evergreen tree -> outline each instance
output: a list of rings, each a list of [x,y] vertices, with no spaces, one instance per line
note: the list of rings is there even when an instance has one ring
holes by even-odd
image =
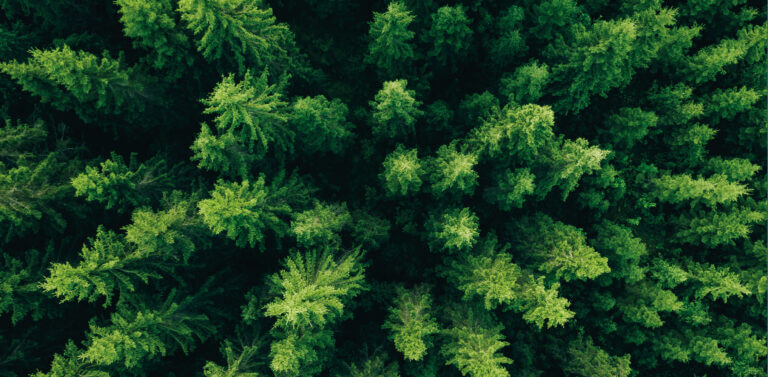
[[[129,116],[143,112],[147,98],[154,97],[147,79],[134,67],[126,67],[122,59],[113,59],[105,53],[101,58],[88,52],[72,50],[68,45],[62,47],[46,50],[33,49],[27,64],[14,61],[0,64],[0,69],[11,77],[26,91],[40,98],[41,103],[49,103],[56,109],[62,111],[74,111],[84,122],[93,123],[108,116]]]
[[[174,183],[173,168],[168,168],[164,159],[158,157],[149,160],[145,163],[138,163],[134,155],[130,156],[129,164],[126,164],[122,156],[112,153],[111,158],[100,163],[98,168],[91,166],[86,167],[85,172],[73,178],[71,182],[77,196],[85,196],[86,200],[104,203],[105,208],[109,209],[115,207],[122,212],[131,207],[137,207],[148,204],[159,197],[163,191],[172,188]]]
[[[203,221],[214,234],[225,233],[227,238],[233,240],[238,247],[263,245],[265,238],[265,230],[269,229],[278,237],[285,235],[289,229],[287,218],[296,206],[303,206],[308,200],[309,190],[295,175],[286,179],[282,176],[275,178],[270,185],[266,184],[265,177],[261,174],[253,184],[247,180],[238,183],[219,180],[211,193],[211,198],[202,200],[198,204],[199,211]]]
[[[466,13],[461,5],[455,6],[445,6],[438,9],[432,16],[432,22],[430,28],[424,36],[433,46],[428,55],[434,57],[440,66],[454,66],[454,61],[465,55],[470,46],[473,32],[469,26],[471,22]]]
[[[234,1],[212,0],[179,0],[178,9],[189,30],[193,32],[197,38],[196,42],[198,49],[207,60],[217,62],[226,68],[236,67],[241,74],[251,67],[262,68],[268,66],[285,68],[288,58],[288,53],[293,43],[293,35],[285,24],[277,23],[271,8],[259,0],[240,0]]]
[[[341,154],[347,147],[352,135],[353,125],[347,121],[348,107],[338,99],[328,100],[323,94],[315,97],[305,97],[297,99],[292,106],[292,114],[291,123],[297,139],[303,144],[301,150],[306,153],[329,152],[335,154]]]
[[[407,290],[401,287],[398,290],[394,303],[389,309],[389,316],[382,327],[391,331],[390,337],[393,341],[396,349],[401,352],[406,360],[417,361],[421,360],[431,346],[431,339],[439,330],[438,324],[430,313],[432,302],[428,288],[424,286],[418,286],[411,290]]]
[[[414,192],[418,192],[422,184],[422,177],[424,174],[424,169],[418,158],[416,149],[405,150],[402,144],[398,144],[397,148],[392,152],[386,156],[383,164],[384,168],[380,176],[383,181],[385,189],[388,195],[406,195]]]
[[[415,33],[408,28],[415,18],[402,2],[392,1],[387,7],[386,12],[375,12],[373,20],[370,24],[368,52],[366,56],[366,61],[375,65],[385,77],[391,78],[401,72],[415,57],[412,41]]]
[[[286,107],[287,103],[281,100],[281,85],[268,83],[268,74],[266,70],[258,77],[253,77],[248,70],[242,81],[235,83],[233,74],[224,77],[216,86],[209,96],[201,101],[207,106],[204,113],[209,114],[216,114],[215,123],[219,135],[232,134],[235,140],[248,150],[253,150],[258,143],[260,149],[256,155],[263,155],[268,149],[270,145],[274,145],[282,151],[291,150],[294,133],[287,127],[288,113]],[[208,151],[201,149],[203,153]]]
[[[374,135],[386,138],[401,138],[415,133],[415,125],[417,118],[424,113],[419,109],[421,102],[415,99],[415,91],[406,89],[407,80],[385,81],[383,87],[376,95],[374,101],[370,102],[370,105],[373,109],[373,118],[375,122],[372,131]]]

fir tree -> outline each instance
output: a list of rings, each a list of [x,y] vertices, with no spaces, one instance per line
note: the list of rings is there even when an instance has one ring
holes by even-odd
[[[241,0],[233,1],[211,0],[181,0],[178,5],[178,9],[189,30],[193,32],[197,38],[196,42],[198,49],[207,60],[217,62],[226,67],[236,67],[241,74],[252,66],[251,61],[258,69],[266,66],[283,67],[287,64],[287,55],[293,42],[293,35],[285,24],[277,23],[271,8],[259,0]]]
[[[414,32],[408,29],[415,17],[402,2],[394,1],[389,3],[386,12],[374,13],[374,18],[370,24],[368,53],[366,57],[367,61],[377,66],[384,76],[391,78],[404,70],[405,66],[415,58],[413,47]]]

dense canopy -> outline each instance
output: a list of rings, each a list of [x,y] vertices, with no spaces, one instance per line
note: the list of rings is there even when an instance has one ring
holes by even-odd
[[[766,187],[766,3],[752,0],[465,0],[1,0],[0,13],[0,377],[260,377],[459,377],[766,376]]]

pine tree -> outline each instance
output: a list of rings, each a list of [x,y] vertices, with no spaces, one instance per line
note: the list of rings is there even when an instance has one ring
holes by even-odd
[[[630,355],[625,355],[621,357],[612,356],[602,349],[594,345],[592,339],[588,338],[586,340],[580,339],[570,342],[568,349],[568,364],[565,369],[570,373],[581,376],[599,376],[603,377],[616,376],[625,377],[629,376],[631,371],[630,364]]]
[[[41,103],[49,103],[56,109],[62,111],[74,111],[84,122],[93,123],[108,116],[130,116],[144,111],[146,99],[154,96],[149,90],[150,84],[134,67],[126,67],[121,58],[114,59],[105,54],[100,58],[88,52],[72,50],[68,45],[63,47],[46,50],[33,49],[27,64],[14,61],[0,64],[0,69],[21,85],[24,90],[40,98]]]
[[[589,30],[579,31],[575,34],[575,40],[573,46],[567,50],[564,63],[553,66],[552,71],[553,93],[558,99],[554,107],[557,112],[577,113],[588,106],[593,95],[606,96],[609,90],[626,85],[634,74],[633,62],[629,59],[637,36],[637,26],[630,20],[616,20],[604,21],[595,22]]]
[[[602,274],[610,272],[607,259],[599,254],[591,247],[586,244],[586,238],[582,230],[555,220],[548,216],[540,213],[535,216],[518,220],[511,228],[516,236],[515,248],[522,250],[526,250],[532,259],[538,261],[538,270],[542,271],[564,281],[593,279]]]
[[[390,338],[394,343],[396,349],[401,352],[406,360],[415,361],[422,360],[432,344],[432,337],[439,332],[439,327],[434,317],[430,314],[432,301],[428,287],[422,285],[409,290],[399,287],[394,302],[394,306],[390,306],[387,319],[382,327],[390,331]]]
[[[207,377],[258,377],[262,375],[257,372],[259,364],[257,360],[262,347],[261,339],[257,338],[247,342],[240,341],[238,344],[225,339],[221,347],[221,353],[225,356],[226,364],[226,368],[210,361],[205,364],[203,374]]]
[[[428,176],[431,183],[432,192],[436,195],[451,192],[456,192],[467,195],[472,194],[477,183],[478,174],[474,170],[478,157],[470,153],[462,153],[456,150],[457,146],[454,144],[441,146],[437,151],[437,156],[430,163]]]
[[[391,196],[401,195],[402,196],[412,193],[418,192],[422,184],[422,177],[424,174],[424,169],[418,157],[418,152],[415,148],[407,150],[399,143],[395,150],[387,155],[383,163],[383,170],[380,174],[386,193]]]
[[[397,362],[386,363],[387,361],[386,356],[376,355],[365,360],[359,365],[355,364],[347,365],[348,372],[344,374],[337,374],[336,377],[398,377],[400,376]]]
[[[509,364],[513,361],[499,353],[501,349],[508,345],[501,333],[503,326],[495,324],[487,315],[478,314],[470,308],[466,308],[467,313],[455,314],[452,327],[444,331],[445,335],[450,339],[440,351],[447,359],[446,365],[455,365],[464,376],[478,377],[482,376],[495,377],[504,377],[510,374],[502,364]]]
[[[383,87],[376,95],[374,101],[370,102],[370,105],[373,109],[373,118],[375,122],[372,131],[375,136],[386,138],[401,138],[413,134],[415,130],[414,126],[418,117],[424,113],[419,109],[421,102],[415,99],[415,91],[406,89],[407,80],[396,80],[383,82]]]
[[[392,78],[403,71],[408,64],[415,58],[412,41],[415,33],[407,28],[415,18],[403,3],[398,1],[393,1],[388,4],[386,12],[379,13],[375,11],[373,20],[370,24],[368,52],[366,56],[366,61],[375,65],[385,77]]]
[[[352,222],[352,218],[345,204],[328,204],[316,202],[314,208],[296,214],[291,224],[291,232],[295,235],[297,242],[305,246],[309,247],[317,245],[340,245],[341,241],[340,231]]]
[[[460,251],[464,251],[472,247],[477,240],[479,232],[478,228],[479,222],[477,215],[468,208],[456,208],[447,210],[441,214],[431,216],[427,224],[429,245],[431,251],[442,251],[453,253]]]
[[[176,349],[180,349],[187,354],[195,345],[196,341],[203,341],[215,331],[215,327],[209,323],[209,318],[194,307],[204,307],[207,301],[204,296],[208,293],[204,290],[196,295],[191,295],[176,302],[176,294],[173,290],[157,308],[140,307],[135,310],[125,310],[112,313],[109,326],[99,326],[92,322],[90,326],[89,337],[85,348],[78,358],[95,365],[106,366],[121,364],[127,369],[140,368],[144,362],[159,355],[163,356]]]
[[[214,234],[226,233],[226,237],[234,241],[238,247],[254,247],[258,245],[262,248],[265,241],[265,230],[269,229],[278,237],[285,235],[289,229],[287,219],[296,206],[302,206],[307,202],[310,191],[295,175],[286,179],[283,175],[276,178],[267,186],[264,175],[260,175],[253,184],[247,180],[238,183],[219,180],[211,193],[211,198],[202,200],[198,204],[199,212],[204,222]]]
[[[147,61],[153,68],[167,72],[169,81],[175,79],[182,74],[184,68],[192,64],[192,57],[188,52],[188,38],[177,28],[172,1],[166,0],[147,2],[136,0],[119,0],[115,2],[119,6],[120,20],[124,26],[124,34],[133,39],[133,46],[147,50],[148,54]]]
[[[284,69],[288,62],[288,54],[293,44],[293,35],[285,24],[277,23],[271,8],[261,0],[238,0],[234,1],[214,0],[180,0],[178,6],[182,20],[186,22],[187,28],[195,34],[198,49],[207,60],[217,62],[222,66],[237,68],[239,73],[244,73],[250,67],[261,69],[267,66]]]
[[[287,103],[281,100],[281,92],[283,83],[270,85],[268,81],[268,74],[266,70],[259,76],[254,78],[248,70],[242,80],[236,83],[232,74],[224,77],[216,86],[210,95],[201,102],[207,106],[204,113],[209,114],[216,114],[215,123],[217,131],[219,135],[231,134],[244,147],[251,151],[259,144],[259,150],[255,153],[262,157],[271,145],[282,151],[291,150],[294,133],[287,127],[288,113],[286,107]]]
[[[542,159],[549,169],[546,174],[537,183],[539,199],[544,198],[554,185],[560,188],[562,200],[565,200],[568,196],[578,185],[583,175],[592,173],[600,169],[602,162],[611,152],[595,146],[590,146],[585,139],[579,138],[574,141],[561,139],[557,142],[551,144]]]
[[[552,129],[554,125],[554,114],[550,107],[529,104],[521,106],[505,106],[498,114],[493,114],[485,119],[480,127],[474,129],[470,137],[470,144],[474,149],[485,152],[491,157],[497,157],[503,153],[508,153],[524,161],[533,159],[554,136]]]
[[[270,357],[270,367],[276,375],[285,376],[314,375],[320,372],[327,356],[323,350],[333,346],[333,337],[328,325],[341,320],[344,313],[345,302],[359,294],[364,287],[364,268],[361,264],[362,251],[358,248],[344,253],[338,257],[334,257],[332,249],[326,248],[321,250],[313,249],[302,254],[294,252],[284,260],[284,270],[269,277],[270,291],[275,298],[264,307],[264,316],[277,318],[272,332],[275,339],[271,346]]]
[[[311,250],[303,254],[295,253],[285,259],[284,264],[285,270],[271,276],[272,291],[276,298],[265,306],[265,316],[278,318],[275,326],[286,329],[320,327],[340,319],[343,313],[344,301],[357,295],[363,287],[364,271],[360,263],[362,252],[358,249],[347,252],[337,259],[328,248],[321,251]]]
[[[172,188],[174,184],[174,170],[179,170],[179,166],[169,168],[164,159],[158,156],[143,163],[138,162],[135,155],[131,155],[127,165],[122,156],[112,153],[111,158],[100,163],[98,168],[91,166],[86,167],[85,172],[78,175],[70,180],[77,196],[84,196],[86,200],[104,203],[106,209],[115,208],[120,212],[124,212],[132,207],[138,207],[149,204],[157,200],[164,190]]]
[[[50,250],[43,254],[36,250],[26,250],[24,260],[17,259],[7,254],[3,254],[3,267],[0,271],[0,316],[9,312],[12,324],[16,324],[28,315],[34,320],[39,320],[46,316],[51,314],[51,310],[44,305],[44,298],[38,290],[37,283],[44,273],[44,267],[51,254]]]
[[[523,313],[523,319],[542,328],[546,322],[548,327],[560,326],[575,315],[568,308],[570,304],[568,300],[558,296],[557,283],[548,288],[544,286],[542,277],[536,277],[529,271],[523,269],[512,261],[512,256],[507,252],[509,245],[497,249],[497,239],[490,237],[479,244],[473,253],[462,254],[459,258],[450,262],[450,266],[444,273],[464,295],[465,300],[470,300],[477,296],[482,299],[486,310],[491,310],[501,305]]]
[[[433,45],[429,51],[428,55],[435,58],[440,66],[453,66],[456,60],[462,58],[467,52],[470,46],[473,32],[469,26],[472,21],[466,14],[465,9],[460,5],[455,6],[445,6],[438,9],[431,17],[431,25],[424,38]]]
[[[354,125],[347,121],[348,107],[338,99],[329,100],[323,95],[312,97],[304,97],[297,99],[292,106],[292,116],[290,122],[295,133],[297,141],[302,143],[301,151],[308,154],[323,152],[329,152],[335,154],[341,154],[348,146],[349,142],[353,135],[352,130]]]
[[[248,177],[250,173],[250,167],[253,162],[257,160],[257,155],[249,151],[246,147],[239,143],[238,138],[231,133],[227,133],[217,136],[206,123],[201,124],[201,130],[190,148],[193,152],[192,161],[198,161],[198,168],[216,171],[224,175],[231,177],[238,176],[242,178]]]
[[[503,173],[498,175],[495,181],[498,182],[496,186],[487,188],[483,193],[483,197],[489,202],[498,204],[499,208],[505,211],[509,211],[513,208],[521,208],[526,198],[534,193],[535,185],[535,177],[528,168],[519,168],[513,172],[508,169]]]
[[[541,64],[536,61],[532,61],[516,69],[512,75],[503,77],[500,86],[500,92],[507,97],[509,101],[524,105],[530,103],[536,102],[544,95],[544,91],[548,84],[550,79],[550,74],[549,67],[545,64]]]

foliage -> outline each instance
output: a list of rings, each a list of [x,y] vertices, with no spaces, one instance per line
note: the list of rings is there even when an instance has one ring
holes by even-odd
[[[217,0],[118,0],[82,2],[67,0],[0,0],[0,377],[143,377],[148,376],[275,377],[714,376],[753,377],[766,375],[767,249],[766,245],[767,51],[766,4],[746,0],[642,1],[572,0],[479,1]]]

